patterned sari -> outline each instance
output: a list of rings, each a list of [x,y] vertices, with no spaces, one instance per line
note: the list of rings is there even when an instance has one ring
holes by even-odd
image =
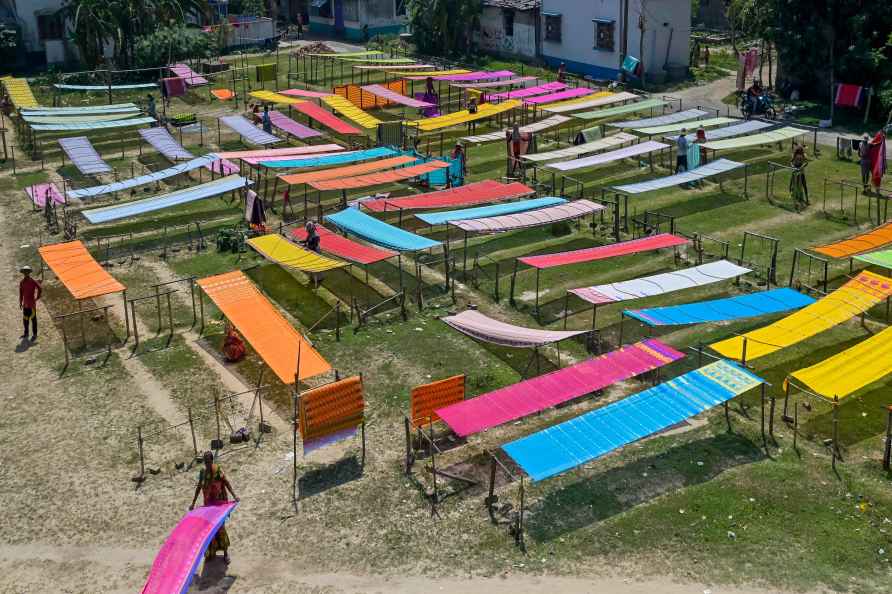
[[[227,502],[228,498],[225,487],[225,476],[220,466],[216,464],[212,464],[210,473],[207,473],[207,468],[202,468],[199,475],[199,481],[202,490],[204,505],[207,506]],[[230,545],[228,535],[224,524],[219,529],[209,546],[205,554],[206,558],[211,558],[215,556],[218,551],[226,552]]]

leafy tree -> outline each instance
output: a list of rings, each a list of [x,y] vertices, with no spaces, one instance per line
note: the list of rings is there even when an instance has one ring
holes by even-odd
[[[169,27],[160,29],[147,35],[140,36],[137,40],[135,46],[135,60],[134,65],[138,67],[153,67],[163,64],[169,64],[175,61],[198,57],[209,57],[215,53],[215,38],[202,32],[182,27]]]
[[[421,53],[433,55],[471,54],[471,33],[479,27],[479,19],[482,12],[482,0],[408,0],[407,10],[414,43]]]

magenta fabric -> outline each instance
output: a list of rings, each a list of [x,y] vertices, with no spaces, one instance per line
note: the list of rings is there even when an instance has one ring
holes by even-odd
[[[198,564],[214,536],[229,515],[237,506],[237,502],[228,502],[219,505],[205,506],[189,511],[175,527],[163,544],[156,557],[142,591],[143,594],[184,594],[188,590]]]
[[[650,251],[683,245],[689,243],[689,240],[683,237],[667,233],[656,235],[613,244],[572,251],[518,258],[520,262],[538,269],[545,269],[559,266],[589,262],[598,260]]]
[[[467,436],[550,408],[666,365],[683,358],[684,354],[655,339],[648,339],[599,356],[584,362],[521,382],[436,410],[436,414],[459,436]]]
[[[29,197],[35,205],[42,208],[46,205],[46,198],[48,197],[56,204],[65,204],[65,199],[59,191],[57,187],[52,183],[43,183],[29,186],[25,190]]]
[[[309,127],[296,121],[277,111],[269,111],[271,125],[301,140],[314,137],[321,136],[323,132]]]
[[[288,90],[278,91],[280,94],[297,97],[320,98],[327,97],[333,95],[329,92],[320,92],[308,90],[298,89],[290,89]]]
[[[561,91],[567,88],[566,84],[559,82],[550,82],[542,85],[520,89],[512,91],[487,95],[487,100],[492,98],[501,99],[517,99]]]
[[[566,100],[593,94],[597,91],[583,87],[578,87],[554,93],[528,98],[523,101],[527,104],[533,104],[533,105],[549,103]]]
[[[185,95],[186,89],[185,79],[177,77],[163,78],[161,83],[164,85],[166,96],[170,98],[177,97]]]

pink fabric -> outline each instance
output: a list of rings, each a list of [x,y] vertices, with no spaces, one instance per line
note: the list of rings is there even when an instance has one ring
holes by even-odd
[[[266,157],[245,157],[240,160],[252,165],[257,165],[262,162],[291,161],[307,160],[336,155],[347,155],[358,151],[342,151],[338,152],[305,154],[289,155]]]
[[[25,190],[29,197],[35,205],[42,208],[46,205],[46,197],[49,196],[55,204],[65,204],[64,196],[60,193],[57,187],[52,183],[43,183],[27,187]]]
[[[239,166],[226,159],[219,159],[205,167],[215,173],[223,175],[228,175],[239,172]]]
[[[533,97],[524,100],[524,103],[536,105],[560,101],[584,96],[592,94],[596,92],[595,90],[583,87],[576,87],[578,88],[569,89],[555,93]]]
[[[170,70],[178,77],[183,78],[187,86],[196,86],[208,84],[209,82],[206,78],[200,75],[187,65],[185,64],[176,64],[169,67]]]
[[[437,410],[436,414],[459,436],[467,436],[535,413],[605,388],[617,382],[626,380],[683,358],[684,354],[655,339],[649,339],[599,356],[584,362],[493,391]]]
[[[475,310],[465,310],[456,315],[443,317],[442,321],[458,331],[478,340],[495,344],[517,348],[529,348],[542,346],[564,340],[588,332],[587,330],[565,331],[545,330],[514,325],[491,318]]]
[[[291,155],[299,155],[325,153],[343,150],[342,145],[334,144],[325,144],[323,145],[317,145],[271,149],[267,149],[221,152],[216,152],[219,156],[224,158],[239,159],[265,157],[270,158]]]
[[[204,552],[221,525],[238,504],[234,501],[217,505],[201,507],[188,512],[172,531],[158,552],[142,591],[143,594],[184,594],[188,589],[198,564]]]
[[[444,75],[438,76],[433,73],[429,76],[435,80],[452,81],[456,82],[461,81],[478,81],[493,80],[501,78],[513,77],[515,72],[506,70],[500,71],[478,71],[462,74]],[[425,80],[428,76],[425,75],[421,76],[406,77],[413,80]]]
[[[377,84],[363,86],[360,88],[376,96],[398,104],[413,108],[424,109],[428,109],[437,106],[432,103],[407,97],[388,88]]]
[[[545,269],[559,266],[589,262],[620,256],[633,254],[687,244],[689,241],[683,237],[666,233],[608,245],[572,251],[519,258],[519,261],[534,268]]]
[[[269,111],[271,125],[299,139],[305,139],[322,135],[322,132],[309,127],[296,121],[277,111]]]
[[[361,204],[362,208],[377,212],[385,212],[389,210],[406,209],[421,209],[444,208],[488,203],[528,196],[535,193],[533,189],[519,182],[504,184],[495,180],[485,180],[462,186],[418,195],[366,201]]]
[[[504,99],[515,99],[529,97],[551,93],[563,90],[567,88],[566,84],[559,82],[553,82],[533,87],[529,87],[508,92],[496,93],[497,94],[487,95],[487,101],[491,98]]]

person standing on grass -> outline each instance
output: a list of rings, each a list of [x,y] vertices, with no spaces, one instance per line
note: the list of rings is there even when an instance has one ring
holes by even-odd
[[[557,75],[557,81],[563,83],[565,80],[566,72],[566,68],[565,63],[561,62],[558,68]]]
[[[689,142],[686,136],[686,128],[683,127],[677,140],[677,149],[675,174],[688,170],[688,166],[687,154],[689,146]]]
[[[791,179],[791,192],[797,204],[797,208],[801,205],[808,206],[810,203],[808,191],[804,170],[808,163],[804,145],[796,144],[792,156],[790,165],[794,170]]]
[[[193,508],[200,492],[203,496],[203,506],[209,506],[222,504],[228,502],[227,490],[237,503],[240,499],[235,493],[219,465],[214,463],[214,454],[210,451],[206,451],[203,456],[204,466],[200,472],[192,502],[189,507],[190,512]],[[205,552],[205,560],[208,561],[216,556],[217,551],[223,551],[223,560],[228,565],[230,561],[228,550],[230,543],[225,525],[221,525]]]
[[[262,128],[265,133],[272,134],[272,126],[270,117],[269,112],[269,105],[264,105],[263,109],[262,120]]]
[[[40,284],[31,277],[32,269],[29,265],[24,265],[19,269],[23,276],[19,288],[19,295],[20,307],[22,311],[24,332],[20,339],[28,340],[29,322],[31,326],[32,336],[31,340],[36,341],[38,334],[38,328],[36,312],[36,305],[42,294],[42,288]]]
[[[157,126],[157,116],[156,105],[155,100],[152,94],[147,94],[147,114],[154,120],[151,124],[152,128]]]
[[[460,160],[462,174],[465,175],[467,174],[467,165],[466,154],[462,145],[459,141],[455,146],[452,152],[451,157],[452,160]]]
[[[870,137],[866,132],[858,146],[858,152],[863,190],[864,193],[868,193],[872,170],[871,154],[870,153]]]

